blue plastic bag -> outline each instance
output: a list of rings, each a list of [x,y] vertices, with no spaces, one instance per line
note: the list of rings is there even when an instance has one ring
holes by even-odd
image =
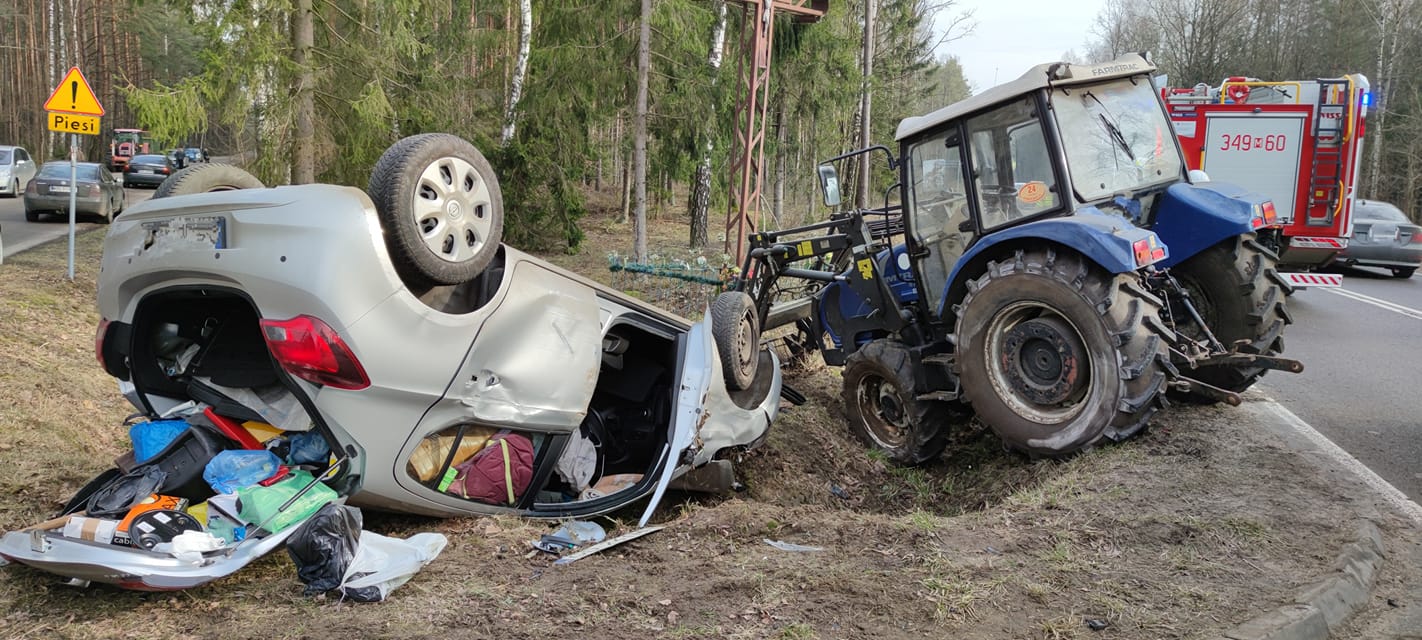
[[[166,448],[184,432],[189,428],[189,424],[183,420],[158,420],[160,421],[139,422],[130,427],[129,434],[132,441],[136,462],[140,464],[148,461]]]
[[[289,435],[289,442],[290,447],[287,459],[288,463],[292,465],[313,464],[326,464],[330,453],[329,445],[319,433],[313,432],[300,432]]]
[[[203,477],[214,490],[220,493],[234,493],[240,488],[251,486],[276,474],[281,461],[275,454],[266,450],[227,450],[219,453],[210,460],[204,470]]]

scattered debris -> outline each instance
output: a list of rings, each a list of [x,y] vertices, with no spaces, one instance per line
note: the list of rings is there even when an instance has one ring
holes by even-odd
[[[781,541],[766,539],[762,539],[765,543],[773,547],[784,551],[797,552],[815,552],[822,551],[825,549],[821,547],[802,545]]]
[[[553,564],[560,565],[569,564],[583,558],[660,530],[665,527],[658,525],[642,528],[605,541],[559,559]]]
[[[1094,631],[1100,631],[1105,629],[1109,626],[1109,622],[1101,619],[1088,618],[1084,620],[1087,627]]]
[[[850,499],[850,495],[844,488],[837,484],[831,483],[830,490],[831,494],[839,498],[847,500]]]

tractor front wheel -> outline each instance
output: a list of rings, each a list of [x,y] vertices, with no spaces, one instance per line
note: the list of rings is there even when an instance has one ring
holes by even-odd
[[[944,403],[916,398],[913,360],[904,344],[882,338],[869,343],[848,356],[843,372],[843,399],[851,433],[866,444],[884,452],[895,462],[906,465],[921,464],[938,456],[945,447],[948,424],[953,415]]]
[[[1171,273],[1190,296],[1193,305],[1212,333],[1228,349],[1239,343],[1241,352],[1274,356],[1284,351],[1282,333],[1291,320],[1285,308],[1287,286],[1277,272],[1277,257],[1255,240],[1250,233],[1217,244],[1171,269]],[[1243,365],[1213,365],[1192,369],[1181,368],[1182,375],[1237,393],[1245,391],[1264,375],[1266,368]],[[1204,339],[1204,333],[1183,308],[1181,301],[1172,299],[1170,303],[1177,330],[1193,339]],[[1194,394],[1171,391],[1170,398],[1192,403],[1209,404],[1218,400]]]
[[[1139,431],[1159,407],[1158,396],[1166,381],[1167,347],[1175,335],[1159,318],[1161,301],[1144,289],[1135,273],[1112,275],[1078,254],[1064,250],[1042,249],[1018,252],[1006,260],[989,262],[986,273],[968,284],[968,293],[961,304],[956,330],[959,350],[955,364],[963,393],[980,419],[994,430],[1009,448],[1040,456],[1064,456],[1092,446],[1104,438],[1120,440]]]

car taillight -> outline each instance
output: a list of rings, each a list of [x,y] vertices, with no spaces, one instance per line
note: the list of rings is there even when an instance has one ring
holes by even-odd
[[[101,317],[96,330],[95,339],[95,355],[102,369],[108,370],[104,361],[103,352],[104,341],[106,333],[110,325],[110,320]]]
[[[261,320],[260,325],[270,352],[287,372],[311,382],[341,389],[358,390],[370,386],[369,378],[352,352],[337,333],[319,318],[302,315],[288,320]]]
[[[1133,242],[1132,247],[1135,260],[1137,267],[1143,267],[1166,258],[1166,248],[1158,242],[1156,235],[1152,233],[1147,237]]]
[[[171,170],[170,168],[165,166],[160,169],[160,172],[164,174],[168,174],[172,171]]]
[[[93,185],[89,185],[88,195],[91,197],[98,197],[101,192],[99,185],[95,184]]]

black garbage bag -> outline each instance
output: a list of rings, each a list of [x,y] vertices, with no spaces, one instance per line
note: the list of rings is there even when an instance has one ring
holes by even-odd
[[[363,524],[361,512],[358,508],[329,503],[324,506],[287,539],[286,546],[289,554],[298,569],[298,578],[307,585],[302,594],[312,596],[338,588],[356,552]]]
[[[112,480],[102,488],[96,491],[88,498],[86,511],[88,516],[103,518],[118,518],[126,514],[130,509],[151,495],[157,493],[167,477],[167,472],[157,466],[147,465]]]

